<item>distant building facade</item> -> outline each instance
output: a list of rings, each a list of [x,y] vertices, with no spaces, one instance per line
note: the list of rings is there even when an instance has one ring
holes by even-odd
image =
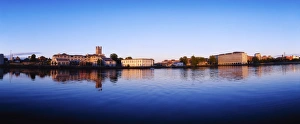
[[[53,55],[51,63],[51,65],[87,65],[89,64],[95,66],[103,64],[106,65],[105,58],[106,58],[104,54],[102,54],[102,47],[100,46],[96,46],[96,54],[78,55],[70,55],[65,53],[61,54],[57,54]],[[113,63],[110,59],[109,62],[110,63],[114,64]],[[111,65],[112,64],[108,65],[111,66]],[[100,61],[103,60],[105,61]],[[101,62],[103,63],[98,63]]]
[[[129,59],[121,60],[122,66],[137,67],[148,67],[153,66],[154,62],[154,59],[151,59],[142,58],[138,59]]]
[[[172,60],[165,60],[160,63],[162,67],[163,66],[170,67],[175,65],[173,64],[180,62],[180,60],[170,59]]]
[[[221,65],[230,65],[243,64],[247,64],[248,57],[246,53],[244,52],[232,52],[234,53],[230,53],[222,54],[218,55],[218,64]]]
[[[175,62],[171,65],[177,67],[184,66],[184,63],[182,62]]]
[[[3,65],[4,63],[4,55],[2,54],[0,54],[0,65]]]
[[[115,61],[110,58],[104,58],[102,59],[105,63],[104,64],[105,66],[114,67],[116,66],[116,61]]]
[[[255,53],[254,56],[255,57],[259,58],[257,59],[260,60],[262,59],[262,57],[260,53]]]
[[[299,59],[299,56],[292,55],[292,59]]]
[[[247,56],[247,61],[250,62],[251,62],[254,56]]]

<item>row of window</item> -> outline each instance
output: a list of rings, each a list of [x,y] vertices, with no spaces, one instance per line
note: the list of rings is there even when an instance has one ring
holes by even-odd
[[[128,60],[126,61],[122,61],[122,63],[153,63],[153,61],[149,61],[141,60]]]
[[[74,56],[76,57],[72,56],[57,56],[58,58],[62,57],[60,58],[100,58],[96,56],[92,56],[90,57],[85,56],[79,57],[81,56]]]

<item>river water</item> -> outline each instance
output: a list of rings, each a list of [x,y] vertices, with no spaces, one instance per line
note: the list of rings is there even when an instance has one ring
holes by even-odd
[[[151,123],[155,124],[168,123],[233,123],[237,123],[241,124],[246,123],[252,124],[259,123],[300,123],[300,65],[278,65],[276,66],[260,66],[256,67],[240,66],[221,66],[217,68],[212,68],[206,67],[194,69],[135,69],[113,70],[54,70],[0,69],[0,120],[10,123],[118,123]]]

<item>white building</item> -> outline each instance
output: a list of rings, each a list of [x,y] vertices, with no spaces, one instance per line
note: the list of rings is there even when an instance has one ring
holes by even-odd
[[[133,67],[149,67],[153,66],[154,62],[154,59],[151,59],[142,58],[138,59],[129,59],[121,60],[122,66],[128,67],[126,66]]]
[[[69,59],[63,58],[52,58],[51,66],[52,65],[69,65],[70,63]]]
[[[292,55],[292,59],[299,59],[299,56]]]
[[[184,66],[184,63],[182,62],[175,62],[171,65],[177,67]]]
[[[0,65],[4,64],[4,55],[2,54],[0,54]]]

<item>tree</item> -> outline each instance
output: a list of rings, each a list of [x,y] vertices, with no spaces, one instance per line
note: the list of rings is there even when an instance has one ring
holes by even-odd
[[[185,55],[184,57],[182,57],[179,59],[181,63],[182,62],[185,66],[188,62],[188,59]]]
[[[39,59],[39,61],[43,62],[47,60],[47,58],[43,56],[40,56]]]
[[[199,62],[205,62],[206,61],[204,57],[196,57]]]
[[[15,60],[16,61],[21,61],[20,57],[17,56]]]
[[[191,66],[195,66],[194,67],[198,65],[199,61],[194,55],[192,56],[191,57]]]
[[[31,63],[32,62],[35,62],[36,60],[36,55],[34,54],[32,54],[30,58]]]
[[[126,59],[132,59],[132,57],[130,56],[128,57],[124,58]]]
[[[104,64],[102,59],[100,60],[99,58],[97,61],[97,65],[99,66],[103,66]]]
[[[31,61],[28,59],[30,58],[26,58],[22,61],[27,62]]]
[[[51,65],[51,59],[49,57],[47,60],[47,64],[46,62],[47,65]]]
[[[118,59],[118,55],[116,53],[112,53],[111,55],[110,53],[110,58],[114,60],[115,61],[119,60]]]
[[[213,65],[217,64],[217,60],[215,56],[210,56],[209,59],[209,64]]]
[[[122,66],[121,61],[123,58],[118,58],[118,55],[116,53],[112,53],[110,56],[111,59],[115,61],[116,61],[116,66],[121,66],[121,64]]]
[[[258,57],[253,57],[252,60],[253,63],[255,64],[259,63],[259,61]]]

